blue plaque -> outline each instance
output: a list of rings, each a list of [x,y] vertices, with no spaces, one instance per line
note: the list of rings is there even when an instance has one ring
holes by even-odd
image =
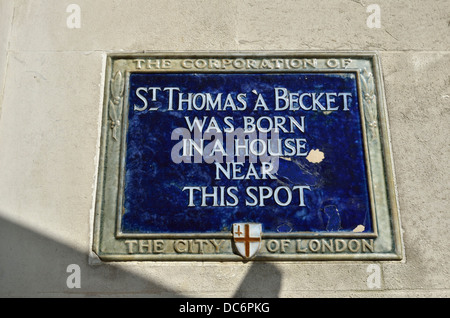
[[[352,56],[328,55],[292,55],[286,54],[255,56],[235,53],[227,56],[213,55],[111,55],[108,60],[104,118],[97,195],[94,243],[94,252],[103,260],[220,260],[367,259],[401,259],[401,249],[396,200],[390,157],[387,124],[377,57],[371,53]]]
[[[330,232],[351,231],[362,224],[365,233],[373,233],[370,201],[365,162],[361,116],[355,73],[299,73],[278,74],[270,73],[234,74],[180,73],[164,74],[141,73],[129,75],[130,85],[124,196],[124,211],[121,224],[122,233],[201,233],[228,232],[234,222],[260,222],[265,232]],[[246,139],[248,147],[239,150],[257,156],[278,156],[278,170],[262,177],[262,160],[255,160],[250,168],[250,154],[236,166],[236,153],[229,154],[226,139],[227,130],[233,134],[239,127],[247,133],[254,128],[255,139]],[[268,133],[274,132],[276,123],[279,133],[277,140],[268,135],[267,142],[258,142],[258,126]],[[185,153],[188,162],[174,162],[171,157],[173,150],[178,145],[180,154]],[[324,158],[319,162],[309,162],[307,154],[315,150],[323,153]],[[195,155],[217,155],[213,163],[193,160]],[[171,136],[177,128],[184,128],[189,135],[172,140]],[[200,138],[193,146],[194,123],[201,127]],[[216,139],[203,136],[208,130],[222,136]],[[222,143],[211,150],[204,150],[210,145],[215,146],[215,139]],[[244,140],[233,139],[244,146]]]

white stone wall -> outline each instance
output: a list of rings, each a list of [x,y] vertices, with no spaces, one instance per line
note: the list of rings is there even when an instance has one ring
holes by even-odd
[[[240,0],[181,1],[115,0],[0,0],[0,296],[159,296],[226,297],[234,296],[301,297],[450,297],[449,213],[450,183],[450,1],[446,0],[373,0],[290,1]],[[405,253],[403,262],[274,262],[270,263],[168,262],[122,263],[89,265],[92,208],[96,171],[105,54],[109,52],[162,51],[228,51],[288,50],[293,51],[377,51],[381,60],[390,125]],[[71,264],[80,265],[81,288],[67,288],[67,267]],[[69,28],[67,8],[71,3],[80,6],[81,28]],[[370,28],[372,11],[366,12],[371,3],[380,7],[380,28]]]

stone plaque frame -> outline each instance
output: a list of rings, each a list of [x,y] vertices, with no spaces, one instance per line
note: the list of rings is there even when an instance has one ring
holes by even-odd
[[[151,53],[108,54],[106,63],[102,120],[93,233],[93,252],[103,261],[244,261],[233,244],[233,233],[150,233],[123,234],[120,226],[123,207],[126,142],[129,87],[129,74],[138,73],[305,73],[316,72],[320,73],[347,72],[356,74],[358,95],[361,117],[364,149],[373,224],[372,233],[348,232],[313,232],[261,233],[261,247],[251,261],[345,260],[402,260],[403,252],[386,107],[380,63],[377,53],[367,52],[235,52]]]

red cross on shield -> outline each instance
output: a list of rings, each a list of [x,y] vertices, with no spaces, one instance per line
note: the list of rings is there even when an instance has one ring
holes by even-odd
[[[262,227],[260,223],[234,223],[233,226],[233,237],[236,248],[240,255],[246,258],[251,258],[257,253],[260,248],[261,243],[261,239]]]

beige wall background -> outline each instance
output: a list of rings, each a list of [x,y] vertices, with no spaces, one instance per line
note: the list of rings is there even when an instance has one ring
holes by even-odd
[[[290,297],[450,297],[449,213],[450,179],[450,1],[386,0],[277,1],[225,0],[148,1],[144,0],[0,0],[0,296],[27,296],[48,297],[91,296]],[[138,262],[89,265],[92,206],[95,183],[105,54],[109,52],[144,51],[249,51],[284,50],[307,51],[377,51],[381,59],[390,125],[405,255],[403,262],[310,262],[234,263],[206,262]],[[67,6],[72,3],[80,6],[81,27],[73,29],[67,27]],[[79,264],[81,273],[81,288],[67,288],[69,264]],[[380,7],[381,28],[370,28],[366,22],[371,13],[366,10],[371,3]],[[380,284],[368,284],[373,266],[379,269]]]

